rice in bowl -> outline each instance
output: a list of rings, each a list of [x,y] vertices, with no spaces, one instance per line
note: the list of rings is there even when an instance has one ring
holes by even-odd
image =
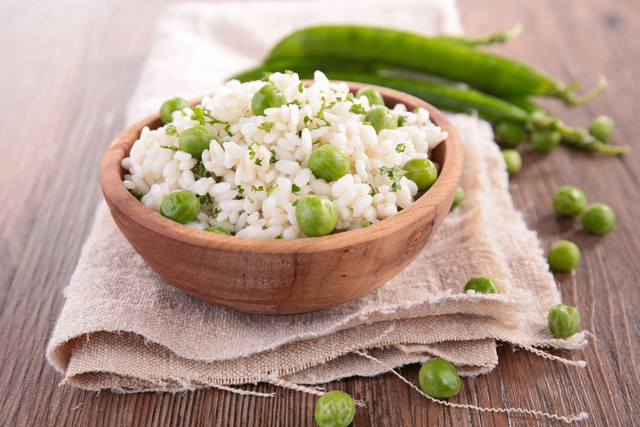
[[[377,134],[372,126],[364,122],[366,113],[371,109],[367,98],[354,99],[345,83],[332,83],[320,72],[316,72],[313,85],[306,89],[296,74],[275,73],[268,78],[285,96],[287,104],[277,108],[267,108],[264,116],[252,115],[251,102],[254,94],[267,82],[259,81],[244,83],[232,80],[218,90],[213,97],[204,97],[200,106],[173,112],[172,122],[156,130],[144,129],[121,166],[130,172],[124,176],[124,185],[149,208],[158,212],[165,196],[173,190],[184,189],[194,193],[202,204],[197,218],[185,225],[200,229],[220,224],[239,237],[271,239],[305,237],[298,226],[295,213],[297,200],[304,196],[313,194],[328,197],[336,207],[338,218],[334,232],[355,229],[388,217],[409,206],[418,192],[418,186],[409,179],[380,171],[399,170],[412,158],[427,158],[430,150],[449,136],[430,121],[428,111],[421,108],[409,113],[401,103],[391,111],[403,121],[397,129],[383,129]],[[332,144],[345,152],[350,162],[350,172],[333,182],[316,178],[308,167],[309,155],[325,144]],[[202,123],[202,118],[215,137],[199,159],[179,149],[179,135],[187,128]]]

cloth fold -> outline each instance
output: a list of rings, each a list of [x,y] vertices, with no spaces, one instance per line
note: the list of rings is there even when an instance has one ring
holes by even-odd
[[[536,236],[515,209],[510,196],[503,157],[495,143],[490,125],[469,115],[449,115],[463,142],[465,159],[462,183],[467,198],[449,216],[418,258],[405,271],[375,291],[339,306],[311,313],[274,316],[248,314],[210,305],[178,290],[155,274],[128,244],[115,225],[104,203],[99,207],[93,227],[65,295],[67,299],[46,352],[49,362],[65,376],[64,383],[91,390],[107,388],[122,392],[155,390],[178,391],[279,379],[300,384],[318,384],[354,375],[371,376],[385,372],[383,367],[352,352],[366,350],[392,368],[425,360],[434,354],[452,362],[463,376],[487,373],[497,365],[496,339],[517,345],[575,348],[586,342],[583,332],[567,340],[556,340],[547,329],[546,313],[561,300]],[[225,77],[256,63],[278,39],[298,27],[321,23],[344,22],[392,26],[426,34],[462,32],[454,1],[429,0],[396,2],[308,2],[182,3],[169,6],[158,23],[158,37],[129,106],[129,123],[157,109],[164,99],[178,95],[188,98],[211,92]],[[463,294],[464,282],[478,274],[493,276],[503,292],[498,295]]]

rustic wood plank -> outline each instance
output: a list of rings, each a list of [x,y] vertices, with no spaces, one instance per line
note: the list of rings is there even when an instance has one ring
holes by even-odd
[[[0,425],[113,426],[129,425],[152,426],[312,426],[315,397],[265,384],[247,387],[261,392],[278,391],[275,400],[245,397],[218,390],[203,390],[175,395],[150,393],[131,395],[87,392],[57,385],[62,378],[44,361],[45,346],[64,301],[62,290],[67,284],[89,230],[99,195],[96,170],[104,148],[124,126],[124,107],[135,86],[143,62],[150,48],[156,17],[168,0],[69,1],[62,3],[10,0],[0,3],[0,47],[4,66],[0,68],[0,128],[3,132],[0,162],[0,199],[5,202],[0,221],[0,351]],[[568,109],[550,101],[544,104],[568,123],[585,125],[595,114],[612,114],[617,124],[614,143],[632,145],[635,151],[621,158],[589,154],[562,147],[545,156],[523,148],[524,169],[511,180],[514,202],[547,249],[558,238],[571,238],[582,250],[583,260],[574,273],[555,274],[566,303],[580,307],[585,327],[597,335],[584,350],[556,355],[589,361],[587,369],[567,367],[506,346],[499,348],[500,364],[490,375],[464,380],[462,392],[451,401],[494,407],[518,406],[561,413],[590,412],[592,418],[583,425],[632,426],[640,417],[640,379],[637,366],[640,347],[639,235],[640,199],[640,124],[633,111],[640,92],[635,66],[640,62],[640,13],[635,0],[623,0],[613,3],[596,0],[517,2],[502,0],[458,0],[467,32],[477,34],[523,21],[526,31],[520,38],[494,50],[539,65],[566,82],[575,79],[592,86],[601,73],[607,76],[611,86],[598,98],[584,108]],[[392,375],[372,379],[356,378],[329,384],[328,389],[341,389],[369,403],[368,408],[358,410],[354,426],[553,426],[561,424],[527,417],[447,409],[426,401]],[[614,232],[598,237],[582,232],[579,222],[555,218],[548,202],[556,187],[570,183],[581,185],[591,201],[604,201],[615,208],[619,226]],[[400,369],[407,379],[417,383],[417,364]]]

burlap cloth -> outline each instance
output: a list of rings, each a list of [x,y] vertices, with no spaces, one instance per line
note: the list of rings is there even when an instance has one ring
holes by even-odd
[[[467,115],[450,115],[464,143],[465,165],[461,184],[467,196],[449,216],[421,254],[404,272],[378,289],[358,299],[330,309],[299,315],[252,315],[210,305],[180,291],[156,275],[135,252],[116,227],[104,203],[99,207],[94,225],[65,294],[66,302],[47,348],[48,361],[63,374],[66,384],[92,390],[107,388],[125,393],[152,390],[182,391],[205,387],[260,382],[321,383],[355,375],[370,376],[385,372],[386,368],[353,352],[362,349],[392,367],[425,360],[433,354],[451,361],[464,376],[489,372],[497,364],[496,339],[527,347],[575,348],[586,342],[583,332],[567,340],[556,340],[547,329],[546,312],[561,301],[535,233],[529,230],[511,202],[504,162],[488,123]],[[207,4],[189,3],[170,5],[159,20],[157,39],[129,107],[129,124],[156,110],[165,99],[178,95],[188,99],[214,90],[228,75],[256,64],[279,38],[296,28],[319,23],[346,22],[400,27],[429,35],[438,32],[461,33],[455,1],[421,0],[400,2],[252,2]],[[478,274],[491,275],[503,289],[500,295],[462,294],[466,280]]]

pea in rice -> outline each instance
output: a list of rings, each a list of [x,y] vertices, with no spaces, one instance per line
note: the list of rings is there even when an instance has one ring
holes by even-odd
[[[432,123],[425,108],[410,112],[400,103],[391,112],[404,119],[398,129],[382,129],[378,135],[371,125],[364,122],[366,112],[371,108],[365,95],[355,100],[346,83],[330,83],[324,74],[317,71],[312,87],[304,88],[297,74],[275,73],[268,78],[284,95],[288,103],[278,108],[266,108],[264,116],[253,116],[251,110],[252,96],[267,82],[259,81],[241,83],[234,79],[218,89],[213,97],[204,97],[200,106],[172,112],[172,123],[152,131],[145,127],[121,166],[130,172],[124,176],[124,186],[138,196],[147,207],[158,212],[165,196],[173,190],[184,189],[193,192],[200,200],[201,208],[197,218],[185,225],[201,230],[219,223],[239,237],[273,239],[306,237],[297,224],[295,212],[297,199],[312,194],[328,197],[337,208],[338,218],[334,232],[354,229],[386,218],[409,206],[418,192],[416,184],[405,177],[393,176],[392,168],[400,169],[412,158],[427,158],[429,151],[449,135]],[[345,152],[350,162],[350,172],[333,182],[316,178],[307,166],[311,153],[326,144],[332,144]],[[179,136],[186,128],[202,123],[202,118],[215,137],[203,152],[201,161],[179,148]]]

